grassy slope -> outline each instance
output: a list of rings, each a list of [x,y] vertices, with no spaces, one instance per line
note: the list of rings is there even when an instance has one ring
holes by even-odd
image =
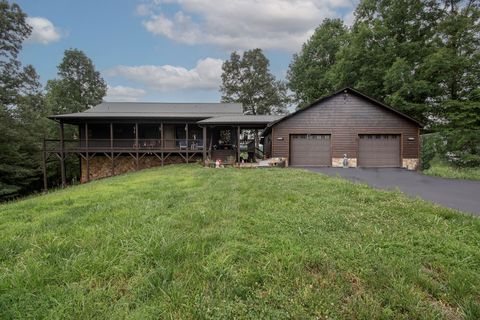
[[[463,179],[476,180],[480,180],[480,168],[457,168],[452,166],[447,163],[443,162],[440,160],[435,160],[431,162],[431,167],[422,173],[429,175],[442,177],[446,178]]]
[[[480,220],[418,200],[411,200],[398,193],[376,191],[368,187],[299,170],[266,170],[206,169],[191,165],[154,169],[95,182],[10,204],[0,206],[0,318],[138,318],[287,318],[326,317],[349,318],[476,318],[480,317]]]

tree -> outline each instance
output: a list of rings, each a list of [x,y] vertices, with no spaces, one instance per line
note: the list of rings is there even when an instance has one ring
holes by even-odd
[[[323,96],[327,95],[336,89],[336,84],[332,76],[331,71],[337,60],[337,54],[339,50],[347,45],[349,33],[342,20],[338,19],[325,19],[307,42],[303,45],[300,53],[294,55],[292,63],[290,64],[287,76],[288,86],[294,93],[297,101],[301,106],[305,106]]]
[[[22,47],[22,42],[29,36],[31,29],[25,20],[26,16],[18,5],[9,3],[1,0],[0,5],[0,130],[0,188],[0,200],[2,200],[29,193],[35,189],[40,179],[40,137],[42,129],[39,125],[41,117],[45,115],[43,111],[43,97],[37,74],[32,66],[21,67],[21,63],[16,59]]]
[[[242,58],[236,51],[232,53],[229,60],[225,61],[222,66],[222,82],[221,89],[223,102],[237,102],[243,104],[245,114],[280,114],[285,112],[288,101],[286,86],[284,83],[276,80],[269,70],[269,62],[260,48],[243,52]]]
[[[70,49],[65,51],[64,56],[61,62],[58,66],[58,78],[47,82],[46,89],[46,103],[49,110],[55,114],[60,114],[81,112],[101,103],[107,91],[107,87],[105,82],[98,71],[96,71],[92,60],[86,56],[83,52],[77,49]],[[77,180],[79,174],[78,169],[78,158],[70,156],[66,158],[65,163],[67,175],[67,180]],[[67,140],[77,138],[78,127],[66,125],[64,133]],[[53,180],[58,180],[58,173]],[[57,167],[56,172],[59,172]]]
[[[70,49],[65,51],[63,59],[58,68],[58,79],[48,81],[46,88],[47,92],[47,101],[52,111],[59,114],[68,113],[81,112],[101,103],[108,87],[98,71],[96,71],[92,61],[82,51],[75,49]]]

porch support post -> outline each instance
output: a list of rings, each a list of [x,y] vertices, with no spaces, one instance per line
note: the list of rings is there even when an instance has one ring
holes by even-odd
[[[164,135],[164,131],[163,122],[161,122],[160,125],[161,143],[161,166],[164,166]]]
[[[62,187],[63,189],[66,185],[66,181],[65,162],[65,155],[64,136],[64,123],[60,121],[60,159],[61,179]]]
[[[114,148],[113,141],[113,124],[114,123],[110,122],[110,140],[111,158],[111,176],[114,176],[115,174],[115,164],[113,148]]]
[[[136,170],[139,170],[139,153],[138,151],[139,147],[139,143],[138,138],[139,134],[138,129],[139,129],[138,122],[136,122],[135,125],[135,136],[136,154],[136,159],[135,157],[136,163]]]
[[[189,148],[189,141],[188,137],[189,139],[188,121],[186,124],[186,130],[185,128],[186,132],[186,162],[188,165],[189,161],[189,156],[188,152]]]
[[[48,187],[47,182],[47,178],[46,159],[47,158],[46,151],[46,142],[44,137],[43,141],[42,164],[43,177],[43,181],[44,191],[47,191]]]
[[[205,125],[203,128],[203,133],[202,138],[203,144],[202,149],[203,147],[203,159],[204,165],[205,165],[207,158],[206,152],[207,140],[206,142],[207,136],[207,128]]]
[[[240,126],[237,126],[237,163],[240,163],[240,133],[241,131]]]
[[[86,179],[88,183],[90,180],[90,170],[89,151],[89,146],[88,127],[88,123],[85,123],[85,139],[86,157],[86,172],[87,177]]]

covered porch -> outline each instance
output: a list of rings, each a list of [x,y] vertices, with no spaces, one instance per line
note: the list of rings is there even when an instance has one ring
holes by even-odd
[[[153,120],[140,119],[131,121],[112,119],[84,120],[80,122],[58,121],[59,127],[59,139],[45,139],[43,148],[44,168],[45,172],[47,158],[54,154],[60,161],[61,166],[62,185],[66,185],[65,176],[65,158],[69,155],[76,155],[80,158],[82,175],[85,170],[85,181],[90,181],[90,170],[92,159],[101,157],[110,163],[110,177],[119,173],[118,166],[119,158],[128,157],[133,161],[135,171],[144,168],[143,164],[147,158],[155,157],[158,164],[162,166],[167,163],[185,163],[202,161],[206,165],[217,160],[233,165],[242,162],[254,162],[258,158],[263,158],[263,150],[259,146],[259,134],[270,122],[280,118],[276,116],[230,116],[228,117],[216,117],[198,121],[181,121],[157,119]],[[78,127],[75,139],[65,139],[65,124]],[[47,182],[45,177],[44,184],[46,189]],[[172,162],[172,158],[178,159]]]

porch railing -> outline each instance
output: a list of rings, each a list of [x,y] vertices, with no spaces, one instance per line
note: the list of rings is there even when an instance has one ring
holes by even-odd
[[[63,150],[66,152],[85,152],[89,151],[94,152],[111,151],[115,152],[126,151],[145,151],[149,150],[164,151],[196,151],[203,150],[203,139],[156,139],[102,139],[77,139],[73,140],[63,140]],[[45,151],[54,152],[61,152],[62,148],[60,139],[45,139]]]

